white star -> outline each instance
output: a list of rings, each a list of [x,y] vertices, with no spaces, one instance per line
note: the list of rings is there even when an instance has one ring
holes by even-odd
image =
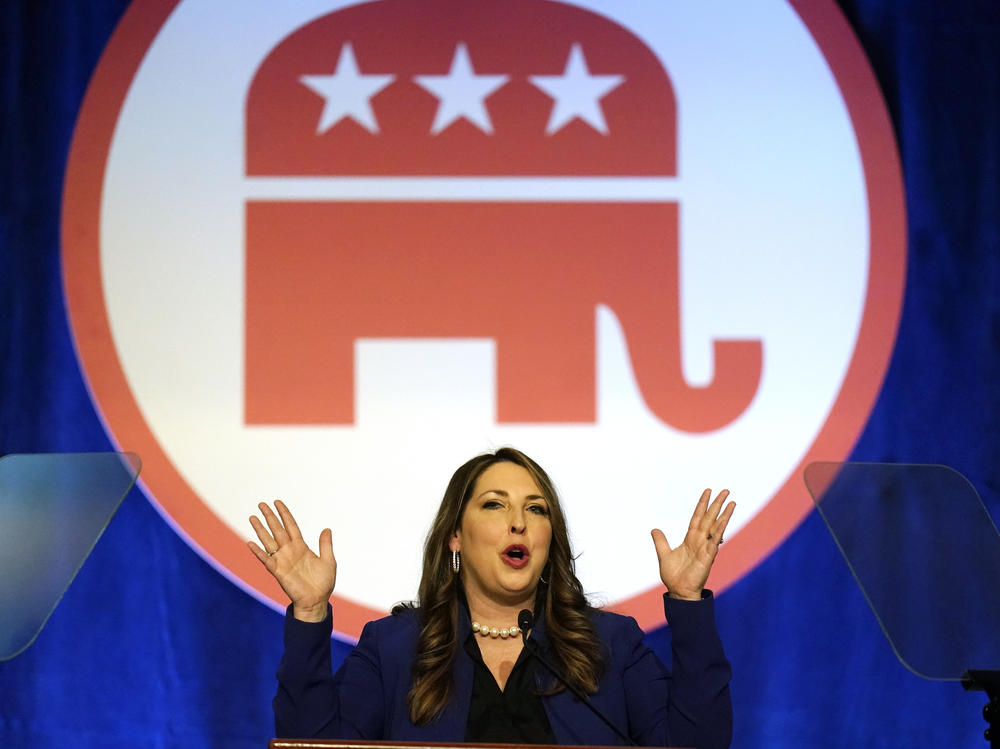
[[[573,44],[571,48],[564,72],[561,76],[530,76],[531,82],[555,100],[545,134],[550,135],[558,131],[577,116],[602,134],[608,134],[608,129],[599,100],[624,81],[624,75],[590,75],[580,44]]]
[[[317,129],[317,134],[322,134],[346,117],[350,117],[370,132],[375,133],[379,130],[369,99],[395,80],[394,75],[364,75],[359,72],[351,44],[347,42],[342,48],[335,72],[331,75],[302,75],[299,80],[314,92],[325,98],[326,102]]]
[[[493,133],[493,127],[484,103],[485,99],[509,80],[509,75],[476,75],[473,70],[465,44],[458,43],[448,75],[427,75],[415,76],[416,82],[439,99],[439,104],[431,130],[432,135],[438,133],[463,116],[486,133]]]

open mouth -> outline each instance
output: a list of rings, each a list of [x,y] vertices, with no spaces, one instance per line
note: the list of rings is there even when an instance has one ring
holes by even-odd
[[[530,556],[527,548],[521,545],[513,545],[506,548],[502,553],[502,557],[507,564],[514,567],[522,567],[527,563]]]

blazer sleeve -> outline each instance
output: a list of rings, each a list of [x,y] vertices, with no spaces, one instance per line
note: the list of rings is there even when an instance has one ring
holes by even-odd
[[[385,705],[378,646],[379,630],[372,622],[366,625],[357,645],[346,658],[336,674],[332,672],[330,639],[332,631],[332,610],[328,607],[326,619],[319,623],[308,623],[294,619],[290,606],[286,613],[284,636],[285,650],[277,672],[278,688],[273,703],[276,737],[285,738],[382,739],[385,722]]]
[[[649,746],[670,745],[696,747],[700,749],[725,749],[730,746],[732,735],[732,707],[729,687],[731,668],[725,656],[715,621],[713,595],[706,590],[701,601],[683,601],[664,596],[664,610],[671,631],[672,669],[668,670],[642,641],[642,634],[638,627],[626,668],[624,682],[630,730],[637,744]]]

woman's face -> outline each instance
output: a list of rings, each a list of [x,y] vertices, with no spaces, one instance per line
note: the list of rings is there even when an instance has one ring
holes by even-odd
[[[461,553],[461,575],[470,604],[482,595],[498,604],[520,606],[530,602],[548,558],[551,533],[548,503],[531,475],[525,468],[510,462],[498,462],[486,469],[477,480],[461,517],[460,527],[451,540],[450,549]]]

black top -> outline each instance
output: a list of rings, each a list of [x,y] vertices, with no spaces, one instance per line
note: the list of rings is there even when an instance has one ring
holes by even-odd
[[[463,646],[475,664],[473,686],[465,736],[466,742],[557,744],[542,703],[541,694],[535,675],[537,663],[527,648],[523,648],[502,691],[483,660],[475,633],[470,633]]]

